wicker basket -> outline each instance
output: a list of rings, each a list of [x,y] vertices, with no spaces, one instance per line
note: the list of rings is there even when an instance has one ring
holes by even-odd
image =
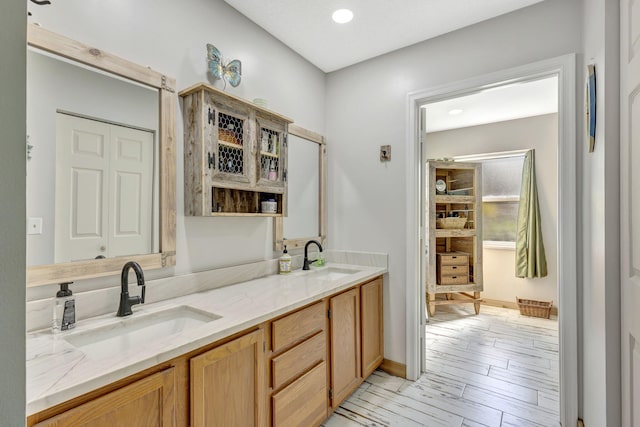
[[[516,297],[517,303],[521,314],[527,316],[544,318],[549,319],[550,317],[552,302],[523,299]]]
[[[467,221],[467,217],[448,217],[444,218],[436,218],[436,228],[441,229],[463,229]]]

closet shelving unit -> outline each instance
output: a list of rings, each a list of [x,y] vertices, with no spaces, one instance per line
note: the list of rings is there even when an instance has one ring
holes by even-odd
[[[429,314],[434,316],[436,306],[443,304],[473,303],[477,315],[480,311],[480,293],[483,289],[482,258],[482,213],[481,164],[443,161],[427,161],[427,202],[428,240],[427,301]],[[457,222],[446,218],[467,218],[463,228],[446,228],[445,221]],[[436,190],[436,183],[440,180],[447,184],[445,189]],[[436,300],[436,294],[445,294],[446,299]]]

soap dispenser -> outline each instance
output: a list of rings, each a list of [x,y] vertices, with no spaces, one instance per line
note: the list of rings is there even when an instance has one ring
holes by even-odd
[[[286,274],[291,272],[291,265],[292,259],[290,255],[288,253],[286,245],[284,245],[284,248],[283,253],[279,260],[279,273],[282,274]]]
[[[60,290],[57,291],[55,301],[54,299],[52,326],[53,333],[57,333],[71,329],[75,327],[76,318],[75,311],[75,298],[68,286],[74,282],[66,282],[60,284]]]

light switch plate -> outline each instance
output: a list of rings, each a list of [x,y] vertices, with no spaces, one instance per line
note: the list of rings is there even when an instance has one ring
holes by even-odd
[[[38,234],[42,234],[42,228],[43,222],[42,218],[32,217],[28,218],[27,234],[32,235]]]
[[[391,146],[389,145],[384,145],[380,147],[380,161],[390,161],[391,159]]]

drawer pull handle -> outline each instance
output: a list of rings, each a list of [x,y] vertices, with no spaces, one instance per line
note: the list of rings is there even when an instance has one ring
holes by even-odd
[[[457,276],[452,276],[452,279],[457,279]]]

